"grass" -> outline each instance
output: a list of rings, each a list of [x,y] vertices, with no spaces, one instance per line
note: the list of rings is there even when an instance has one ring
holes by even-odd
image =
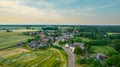
[[[87,42],[93,40],[88,38],[83,37],[79,37],[83,42]]]
[[[92,50],[96,53],[103,53],[108,54],[110,52],[116,52],[116,51],[113,47],[109,46],[92,46]]]
[[[53,48],[49,48],[45,50],[30,51],[26,49],[20,47],[18,48],[10,48],[3,50],[0,51],[0,66],[13,67],[25,67],[23,66],[28,67],[66,67],[68,66],[67,59],[64,54],[63,51]]]
[[[11,30],[14,32],[24,32],[35,31],[39,31],[37,30],[26,29],[20,29],[18,30]]]
[[[34,37],[28,36],[23,35],[21,32],[10,32],[0,31],[0,50],[3,49],[13,46],[19,43],[20,42],[25,42],[29,39]]]
[[[120,34],[120,33],[112,32],[108,32],[107,34],[109,35]]]

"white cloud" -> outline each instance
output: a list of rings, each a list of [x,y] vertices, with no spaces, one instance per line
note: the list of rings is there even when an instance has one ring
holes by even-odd
[[[71,0],[67,1],[63,0],[59,0],[58,3],[48,2],[44,0],[39,0],[32,2],[32,0],[0,0],[0,23],[3,22],[7,22],[7,23],[11,22],[11,23],[15,22],[13,23],[21,22],[25,23],[30,22],[34,23],[34,22],[38,23],[36,22],[43,22],[42,25],[43,23],[48,24],[46,23],[51,24],[47,22],[52,22],[54,24],[68,24],[64,22],[71,22],[70,24],[72,24],[72,22],[77,22],[75,23],[78,24],[80,23],[78,22],[89,22],[90,19],[88,19],[97,15],[93,13],[91,13],[91,11],[99,9],[107,8],[108,7],[115,6],[115,4],[99,7],[86,7],[88,6],[82,7],[71,9],[57,9],[53,8],[57,5],[56,4],[62,3],[60,4],[66,4],[70,3],[69,4],[77,0]],[[38,7],[35,7],[27,4],[30,3],[37,5],[36,6]]]

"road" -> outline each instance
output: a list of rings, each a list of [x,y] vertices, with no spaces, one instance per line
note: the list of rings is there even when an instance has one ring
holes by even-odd
[[[74,67],[74,55],[70,49],[63,47],[62,47],[66,53],[67,53],[69,57],[68,66],[70,67]],[[62,38],[58,39],[59,40],[55,41],[53,45],[55,45],[59,46],[59,43],[58,43],[61,39]]]

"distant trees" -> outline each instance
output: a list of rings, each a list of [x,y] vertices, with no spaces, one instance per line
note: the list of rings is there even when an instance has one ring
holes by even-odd
[[[13,32],[11,30],[7,29],[6,32]]]
[[[58,27],[42,27],[42,30],[58,30]]]
[[[26,29],[30,29],[30,26],[27,26]]]

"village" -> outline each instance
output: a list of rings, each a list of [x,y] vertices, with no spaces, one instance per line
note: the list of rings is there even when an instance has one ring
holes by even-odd
[[[61,48],[65,50],[63,51],[66,51],[69,56],[69,60],[68,64],[69,62],[69,67],[74,67],[74,62],[76,62],[76,57],[80,56],[82,58],[83,56],[83,59],[90,58],[90,61],[94,60],[98,60],[100,63],[104,63],[102,62],[108,57],[107,55],[103,53],[91,54],[89,53],[88,48],[84,42],[83,42],[78,38],[78,40],[72,40],[77,38],[76,36],[75,38],[75,34],[79,33],[80,32],[76,29],[74,29],[70,32],[66,31],[68,30],[62,29],[57,29],[57,30],[53,28],[54,29],[47,30],[50,28],[46,29],[42,31],[36,31],[32,32],[34,31],[30,32],[24,32],[25,35],[34,36],[36,37],[34,39],[30,39],[28,40],[29,44],[29,46],[33,49],[31,50],[39,49],[49,46],[56,46],[63,47]],[[81,60],[81,63],[85,61],[83,60]]]
[[[12,27],[16,27],[15,31],[14,29],[7,29],[3,28],[0,33],[1,34],[1,38],[0,41],[3,43],[0,43],[1,47],[0,48],[1,49],[0,54],[0,60],[1,66],[6,67],[6,66],[15,67],[13,66],[24,67],[46,67],[46,65],[52,67],[54,67],[58,65],[60,67],[112,67],[119,67],[119,57],[120,59],[119,53],[120,49],[119,44],[120,44],[119,37],[120,39],[119,31],[119,27],[103,26],[80,26],[78,25],[68,26],[60,25],[62,26],[56,25],[45,25],[47,26],[42,25],[38,25],[38,26],[10,26],[10,28]],[[25,27],[22,29],[18,29],[16,28],[19,27]]]

